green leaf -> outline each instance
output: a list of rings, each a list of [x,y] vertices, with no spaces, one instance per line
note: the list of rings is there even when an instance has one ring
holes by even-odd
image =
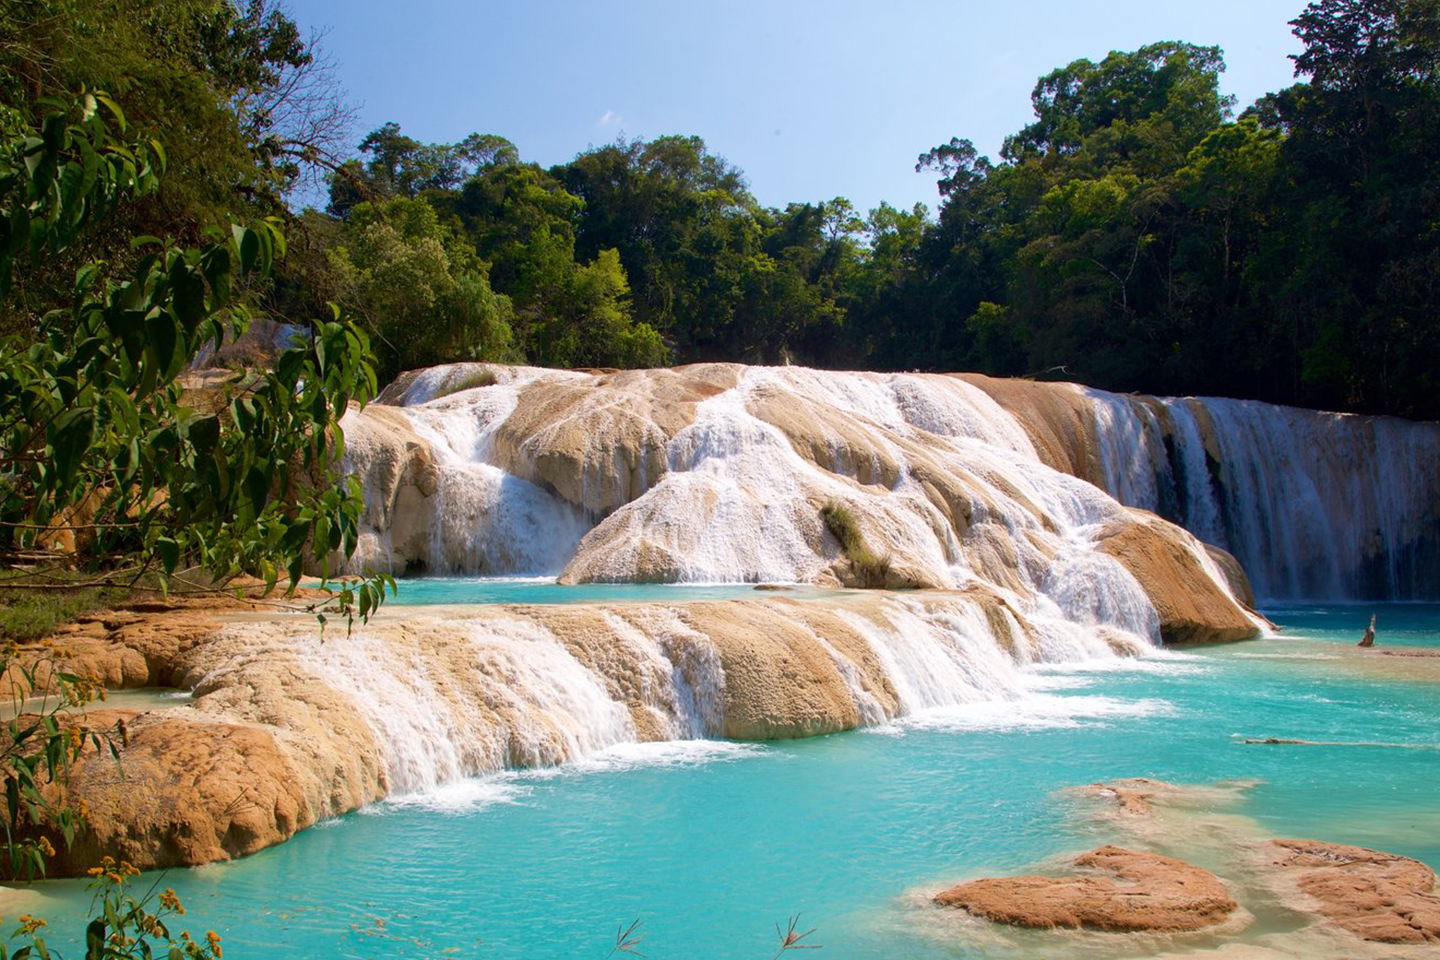
[[[178,565],[180,557],[180,550],[179,545],[174,539],[167,537],[161,537],[156,540],[155,549],[160,558],[167,576],[173,573]]]
[[[104,920],[96,918],[90,922],[86,930],[86,960],[103,960],[106,937],[106,925]]]
[[[123,132],[127,126],[126,118],[118,103],[106,94],[102,92],[95,92],[95,98],[108,109],[115,118],[119,129]]]
[[[83,407],[69,410],[57,418],[50,432],[50,445],[51,455],[61,484],[67,486],[73,481],[84,456],[94,441],[96,424],[94,408]]]
[[[232,227],[237,250],[239,255],[242,275],[248,275],[255,272],[261,252],[260,238],[255,232],[247,228],[236,226]]]
[[[185,358],[180,353],[183,337],[173,317],[166,312],[146,319],[147,345],[158,366],[157,374],[168,381],[178,374]]]

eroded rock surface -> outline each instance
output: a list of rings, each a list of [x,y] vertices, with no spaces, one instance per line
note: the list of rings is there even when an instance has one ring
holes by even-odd
[[[962,884],[938,894],[933,900],[942,906],[955,907],[993,922],[1038,929],[1068,928],[1118,932],[1186,932],[1204,929],[1223,922],[1238,908],[1222,881],[1209,871],[1169,857],[1107,845],[1077,858],[1073,866],[1088,873],[1064,877],[1032,876],[981,879]]]
[[[1128,778],[1074,788],[1076,794],[1112,801],[1120,813],[1135,816],[1148,816],[1154,813],[1153,800],[1158,792],[1169,791],[1171,784],[1144,778]]]
[[[773,596],[718,602],[487,606],[413,610],[389,606],[349,635],[320,635],[312,616],[271,612],[241,600],[211,611],[171,602],[100,615],[66,633],[68,669],[103,676],[117,686],[172,686],[193,693],[188,701],[143,712],[95,710],[83,720],[93,730],[124,719],[131,743],[119,760],[88,752],[73,769],[68,788],[90,811],[94,827],[61,870],[81,871],[106,852],[146,868],[229,859],[286,839],[299,829],[390,794],[424,791],[471,775],[571,762],[626,743],[703,737],[766,740],[819,735],[880,723],[925,706],[1018,695],[1024,688],[1020,664],[1140,652],[1140,640],[1101,631],[1040,629],[1001,592],[978,587],[908,596],[865,592],[826,602]]]
[[[1268,841],[1262,848],[1266,869],[1310,899],[1316,912],[1337,926],[1365,940],[1398,944],[1440,943],[1440,897],[1435,894],[1435,873],[1426,865],[1412,859],[1365,848],[1309,840],[1283,839]]]
[[[89,826],[69,849],[59,842],[58,874],[80,874],[107,854],[145,869],[204,863],[246,855],[288,838],[318,818],[301,785],[304,779],[270,731],[249,725],[204,722],[193,717],[146,716],[130,711],[91,711],[85,719],[92,729],[103,730],[122,720],[129,726],[129,743],[118,760],[89,748],[72,768],[68,783],[70,797],[84,801]]]

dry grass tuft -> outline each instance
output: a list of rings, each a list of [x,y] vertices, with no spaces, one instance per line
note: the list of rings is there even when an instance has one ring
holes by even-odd
[[[855,517],[847,507],[832,500],[821,509],[822,518],[827,528],[838,540],[854,572],[865,587],[873,588],[885,586],[892,561],[891,554],[879,556],[869,549]]]
[[[482,370],[464,376],[445,386],[437,393],[436,398],[447,396],[466,390],[491,386],[497,384],[497,378],[491,370]]]

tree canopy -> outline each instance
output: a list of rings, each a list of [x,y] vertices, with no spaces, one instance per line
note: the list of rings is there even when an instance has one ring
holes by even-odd
[[[1440,280],[1440,173],[1431,143],[1440,118],[1440,5],[1433,0],[1315,0],[1294,17],[1296,82],[1245,106],[1222,93],[1223,51],[1173,39],[1066,64],[1036,80],[1032,114],[989,159],[960,134],[920,155],[916,168],[936,175],[936,208],[855,210],[842,196],[764,207],[751,195],[743,172],[695,135],[616,140],[549,168],[526,159],[504,135],[477,131],[451,143],[422,143],[391,121],[361,136],[345,128],[350,113],[332,85],[318,37],[306,37],[277,0],[166,0],[37,0],[20,19],[0,26],[0,92],[14,117],[29,115],[40,98],[106,83],[140,139],[175,133],[165,182],[19,281],[3,319],[5,330],[32,331],[86,259],[134,265],[128,237],[151,233],[197,244],[207,224],[275,215],[286,219],[290,256],[245,294],[280,317],[315,316],[338,302],[372,335],[382,380],[407,367],[463,358],[606,367],[718,360],[892,369],[972,369],[1010,376],[1069,377],[1111,389],[1228,395],[1348,410],[1437,418],[1435,293]],[[294,215],[285,204],[295,184],[322,173],[329,182],[327,210]]]

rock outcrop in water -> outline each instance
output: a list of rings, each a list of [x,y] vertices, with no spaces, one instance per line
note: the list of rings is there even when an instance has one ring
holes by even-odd
[[[1273,880],[1293,885],[1315,904],[1315,910],[1333,924],[1367,941],[1401,944],[1440,944],[1440,897],[1435,893],[1436,875],[1427,865],[1411,859],[1364,848],[1309,840],[1282,839],[1269,841],[1261,850]]]
[[[586,373],[486,366],[492,385],[449,393],[451,384],[473,383],[476,364],[436,368],[403,376],[378,405],[345,420],[350,460],[366,483],[367,512],[361,550],[352,567],[471,574],[557,574],[563,582],[781,581],[854,585],[856,575],[820,516],[827,503],[846,507],[873,553],[890,558],[884,586],[997,589],[1019,610],[1180,642],[1253,637],[1262,621],[1247,610],[1248,587],[1238,564],[1157,516],[1127,509],[1081,478],[1099,474],[1082,394],[1028,393],[1022,385],[938,375],[883,375],[713,364],[665,370]],[[1012,416],[995,398],[1020,410]]]
[[[1072,876],[1030,876],[982,879],[962,884],[934,896],[938,905],[962,909],[977,917],[1014,926],[1043,929],[1065,928],[1120,932],[1176,933],[1205,929],[1225,921],[1238,907],[1219,878],[1207,871],[1174,858],[1107,845],[1075,859],[1074,866],[1092,873]]]
[[[1259,957],[1429,958],[1440,941],[1440,904],[1434,871],[1416,860],[1371,849],[1312,840],[1264,839],[1261,824],[1231,810],[1258,781],[1235,780],[1203,785],[1182,785],[1135,777],[1062,790],[1098,802],[1088,810],[1095,823],[1120,833],[1126,846],[1107,846],[1076,858],[1068,875],[989,878],[962,883],[933,897],[934,902],[1004,926],[1055,930],[1053,948],[1068,956],[1111,955],[1111,947],[1077,932],[1179,934],[1200,930],[1199,938],[1164,938],[1180,949],[1174,956]],[[1262,924],[1252,930],[1247,905],[1260,914],[1281,907],[1294,918],[1282,925]],[[1203,859],[1214,873],[1135,845]],[[1246,938],[1212,952],[1198,949],[1242,932]]]

